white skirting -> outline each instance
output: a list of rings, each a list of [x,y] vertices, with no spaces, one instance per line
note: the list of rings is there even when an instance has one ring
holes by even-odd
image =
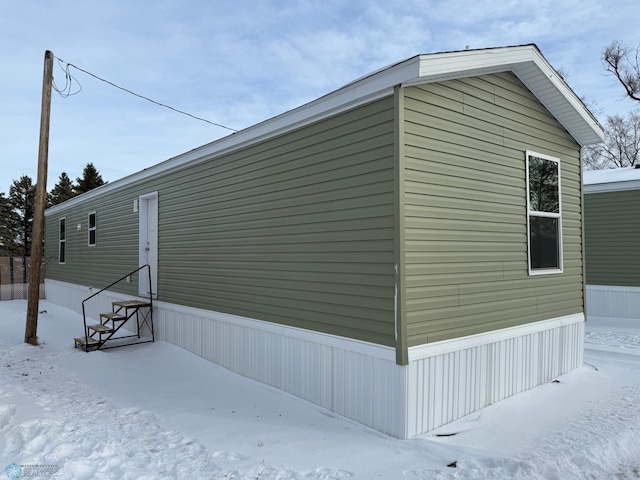
[[[621,318],[636,318],[640,319],[640,287],[614,286],[587,285],[586,295],[587,299],[587,312],[589,316]]]
[[[548,382],[560,375],[583,365],[584,327],[584,314],[578,314],[512,328],[414,348],[422,353],[420,359],[410,351],[410,358],[416,358],[408,364],[407,401],[408,408],[406,437],[410,437],[429,431],[505,398]],[[449,342],[447,350],[441,347]],[[451,348],[455,344],[457,349]]]
[[[395,364],[395,352],[392,348],[236,316],[154,301],[155,338],[179,346],[237,373],[280,389],[375,429],[400,438],[407,438],[424,433],[502,399],[549,381],[559,375],[583,365],[584,316],[580,314],[474,336],[410,348],[410,365],[400,366]],[[87,287],[46,279],[46,294],[49,301],[80,312],[82,300],[90,294]],[[110,301],[132,298],[112,292],[90,305],[88,314],[94,318],[101,312],[110,310]]]

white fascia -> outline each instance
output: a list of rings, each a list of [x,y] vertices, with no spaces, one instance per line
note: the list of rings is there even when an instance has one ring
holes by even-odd
[[[508,71],[513,72],[568,131],[581,146],[600,143],[604,140],[604,129],[590,111],[551,65],[547,61],[534,44],[510,47],[452,52],[430,55],[421,55],[421,68],[418,78],[404,82],[402,86],[409,86]]]
[[[629,181],[625,181],[605,183],[593,184],[584,185],[584,193],[587,194],[608,192],[621,191],[636,190],[640,189],[640,180],[633,180]]]

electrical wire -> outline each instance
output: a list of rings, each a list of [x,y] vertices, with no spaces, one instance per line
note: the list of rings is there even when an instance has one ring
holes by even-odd
[[[78,80],[70,74],[69,70],[72,67],[103,82],[137,97],[148,101],[157,105],[190,117],[233,132],[239,131],[221,124],[210,121],[201,117],[196,116],[189,113],[161,103],[127,89],[116,84],[66,61],[58,57],[55,57],[58,61],[61,67],[65,72],[66,81],[65,88],[61,90],[56,87],[53,88],[64,98],[77,94],[82,90],[82,87]],[[74,80],[78,85],[78,90],[70,94]],[[62,66],[66,63],[66,67]]]
[[[62,98],[67,98],[73,95],[79,94],[82,89],[82,86],[76,78],[71,75],[70,70],[70,65],[63,66],[63,62],[58,58],[58,62],[60,67],[65,73],[65,84],[64,88],[60,89],[56,84],[54,78],[52,81],[52,85],[53,89],[59,93]],[[72,91],[72,87],[75,81],[78,86],[76,91]]]

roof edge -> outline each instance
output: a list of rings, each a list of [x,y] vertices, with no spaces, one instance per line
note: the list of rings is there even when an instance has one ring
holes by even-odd
[[[590,194],[594,193],[615,192],[619,191],[640,190],[640,180],[630,180],[626,181],[612,182],[589,184],[584,184],[584,194]]]
[[[579,133],[572,132],[560,118],[559,121],[580,144],[598,143],[598,138],[603,137],[603,129],[580,100],[542,55],[535,44],[515,46],[455,51],[418,55],[382,68],[357,79],[330,93],[308,103],[247,128],[169,159],[128,176],[121,178],[48,209],[45,214],[49,215],[67,207],[161,173],[165,173],[187,166],[203,162],[232,150],[274,137],[361,105],[393,94],[396,85],[408,86],[420,83],[433,82],[500,71],[513,71],[540,100],[541,94],[535,90],[542,87],[527,84],[520,76],[526,77],[524,68],[533,66],[547,78],[564,99],[561,107],[569,112],[571,120],[578,122],[582,128]],[[562,112],[542,102],[556,118]]]

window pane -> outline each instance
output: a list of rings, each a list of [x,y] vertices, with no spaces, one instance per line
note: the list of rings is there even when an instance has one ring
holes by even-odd
[[[547,160],[533,156],[529,156],[529,207],[530,211],[537,211],[553,213],[559,213],[558,165],[556,161]]]
[[[95,245],[96,243],[96,232],[95,230],[91,230],[90,232],[89,230],[89,245]]]
[[[95,213],[91,213],[90,215],[89,213],[89,228],[95,228],[96,224],[96,215]]]
[[[65,240],[66,231],[65,226],[66,222],[65,219],[61,219],[60,222],[60,226],[59,239],[61,240]]]
[[[65,241],[61,241],[59,245],[59,263],[65,263],[66,259],[66,243]]]
[[[530,216],[530,247],[531,269],[545,269],[560,268],[559,253],[559,243],[558,218],[551,218]]]

